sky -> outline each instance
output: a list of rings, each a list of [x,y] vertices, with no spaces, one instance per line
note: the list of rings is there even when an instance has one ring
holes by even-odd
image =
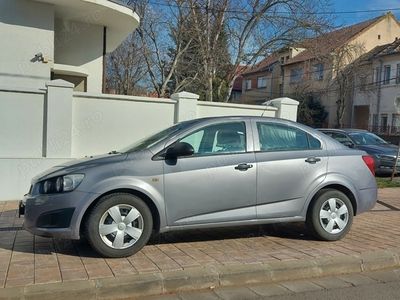
[[[400,8],[400,0],[331,0],[332,5],[332,9],[337,12],[350,11],[360,11],[381,9]],[[337,14],[337,17],[335,21],[335,26],[349,25],[360,22],[364,20],[370,19],[380,15],[384,14],[383,10],[382,12],[363,12],[347,14]],[[393,12],[400,21],[400,10],[394,11]]]

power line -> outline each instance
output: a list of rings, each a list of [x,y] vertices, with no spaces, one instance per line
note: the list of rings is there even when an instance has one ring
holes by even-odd
[[[394,11],[400,11],[400,7],[395,7],[393,8],[378,9],[362,10],[336,11],[331,11],[309,12],[305,12],[300,14],[307,15],[339,15],[367,13],[372,13]],[[155,5],[169,7],[183,8],[190,9],[206,9],[205,7],[195,6],[179,5],[161,2],[155,1],[149,1],[148,3]],[[206,8],[210,11],[216,12],[237,13],[252,13],[252,11],[248,10],[226,9]],[[292,15],[292,12],[284,11],[278,11],[271,13],[267,13],[264,15]]]

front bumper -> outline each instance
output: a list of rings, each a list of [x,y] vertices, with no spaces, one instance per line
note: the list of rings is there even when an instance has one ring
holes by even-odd
[[[83,213],[94,194],[77,191],[67,193],[43,195],[41,194],[33,196],[29,194],[25,195],[19,206],[19,214],[24,216],[24,228],[28,231],[38,236],[51,237],[63,239],[80,239],[80,223]]]

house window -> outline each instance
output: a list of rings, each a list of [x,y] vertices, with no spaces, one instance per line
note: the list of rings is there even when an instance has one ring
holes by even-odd
[[[390,65],[386,65],[385,67],[384,65],[384,73],[383,84],[386,85],[390,83],[391,66]]]
[[[397,64],[396,77],[396,84],[399,84],[400,82],[400,64]]]
[[[264,77],[258,77],[257,80],[257,88],[265,88],[267,85],[267,77],[263,76]]]
[[[376,67],[374,73],[374,81],[376,85],[379,85],[380,77],[380,68],[378,67]]]
[[[290,74],[290,83],[295,83],[300,82],[303,76],[303,69],[301,68],[294,68],[296,69],[291,69]]]
[[[315,80],[323,80],[324,65],[321,63],[319,63],[313,66],[313,70],[314,76],[313,76]]]
[[[366,76],[361,76],[360,79],[360,91],[364,91],[366,90],[366,86],[367,78]]]
[[[381,132],[385,132],[387,131],[388,123],[388,115],[386,114],[381,114]]]
[[[378,114],[373,114],[372,121],[372,130],[373,132],[377,132],[378,128]]]
[[[381,35],[379,33],[378,38],[379,41],[381,39]]]
[[[391,132],[393,134],[399,134],[400,132],[400,114],[392,114]]]
[[[250,90],[252,87],[252,80],[251,79],[247,79],[246,81],[245,79],[245,88],[246,90]]]

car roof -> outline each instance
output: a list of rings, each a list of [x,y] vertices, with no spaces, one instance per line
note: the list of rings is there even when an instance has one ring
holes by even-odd
[[[359,129],[347,128],[340,129],[330,128],[318,128],[317,130],[324,132],[326,131],[333,132],[351,133],[358,132],[368,132],[368,130]]]

